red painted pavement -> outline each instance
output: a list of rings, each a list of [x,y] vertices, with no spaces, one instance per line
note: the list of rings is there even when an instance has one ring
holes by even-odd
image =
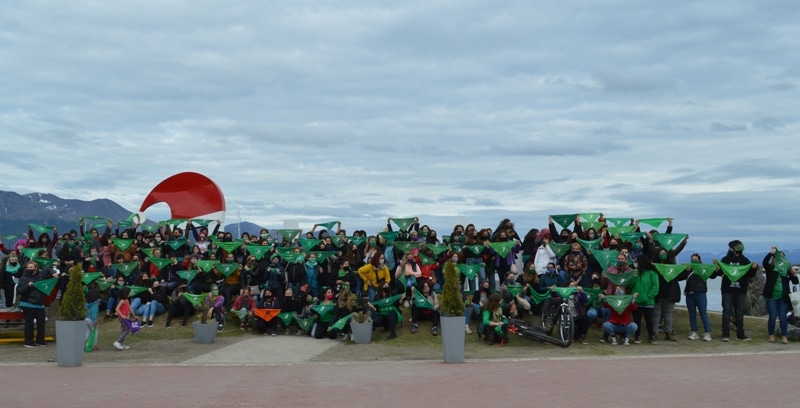
[[[1,407],[165,407],[301,406],[350,407],[366,406],[387,408],[398,406],[457,407],[513,406],[524,407],[666,407],[677,408],[700,407],[723,407],[796,406],[797,371],[800,366],[800,353],[777,354],[631,358],[469,362],[456,365],[434,362],[329,363],[265,366],[88,366],[62,369],[54,366],[0,366],[0,382],[4,391],[0,397]]]

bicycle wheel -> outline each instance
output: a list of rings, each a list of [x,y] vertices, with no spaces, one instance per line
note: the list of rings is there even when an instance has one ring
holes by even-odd
[[[566,347],[570,346],[573,340],[574,332],[574,322],[571,315],[569,307],[567,305],[563,305],[560,310],[559,317],[559,333],[560,339],[562,343],[562,347]]]
[[[551,336],[557,318],[559,313],[559,308],[557,304],[550,303],[542,314],[541,326],[544,332]]]

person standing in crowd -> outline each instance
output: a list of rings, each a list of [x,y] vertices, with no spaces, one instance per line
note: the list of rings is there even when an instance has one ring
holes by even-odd
[[[648,340],[652,345],[657,343],[657,334],[653,317],[653,313],[655,298],[659,290],[659,284],[658,273],[655,267],[646,255],[640,254],[634,259],[634,285],[633,292],[638,294],[636,300],[637,306],[633,313],[634,321],[637,325],[637,329],[635,333],[635,343],[641,343],[641,323],[643,317],[648,335]]]
[[[758,264],[749,260],[743,253],[745,247],[740,240],[734,240],[729,242],[727,255],[719,261],[732,266],[738,266],[751,265],[751,267],[745,275],[735,282],[732,282],[721,270],[716,273],[723,276],[721,287],[722,301],[722,341],[727,343],[730,339],[730,326],[732,316],[736,326],[736,339],[742,341],[751,341],[744,331],[744,312],[749,280],[754,277],[758,269]]]
[[[704,330],[703,341],[712,341],[711,326],[707,311],[707,283],[692,270],[692,264],[701,264],[702,260],[699,254],[695,253],[691,255],[690,264],[686,271],[684,271],[686,283],[684,291],[686,298],[686,306],[688,310],[690,327],[691,332],[687,339],[692,340],[696,340],[700,338],[698,334],[697,314],[699,314]]]
[[[775,321],[778,317],[780,324],[780,331],[783,344],[788,344],[788,325],[787,314],[791,307],[789,296],[789,292],[790,282],[795,285],[800,284],[800,281],[797,276],[797,271],[793,266],[783,275],[775,270],[775,255],[778,249],[773,245],[763,261],[766,280],[762,295],[765,299],[768,313],[768,319],[767,324],[769,337],[768,342],[775,343]]]
[[[57,277],[57,274],[48,275],[48,270],[40,270],[39,265],[33,261],[28,261],[25,265],[25,270],[19,280],[17,287],[17,293],[20,297],[20,308],[22,309],[24,317],[24,346],[27,348],[33,348],[46,345],[45,338],[45,328],[46,312],[44,303],[46,296],[44,293],[34,287],[35,283],[51,277]],[[35,323],[36,338],[34,343],[34,325]]]

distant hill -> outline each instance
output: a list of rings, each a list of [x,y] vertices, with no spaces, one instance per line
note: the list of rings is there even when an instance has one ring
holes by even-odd
[[[103,199],[88,201],[69,199],[63,199],[52,194],[36,193],[21,195],[14,192],[0,191],[0,233],[17,235],[27,232],[27,224],[32,223],[44,225],[55,225],[61,233],[78,228],[78,219],[83,216],[101,216],[109,218],[115,221],[122,220],[130,215],[131,211],[127,210],[111,200]]]

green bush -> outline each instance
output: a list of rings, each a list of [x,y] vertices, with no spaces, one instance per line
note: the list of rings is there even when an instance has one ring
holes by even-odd
[[[441,293],[440,308],[443,313],[447,316],[453,317],[458,316],[464,316],[465,307],[461,292],[461,282],[459,278],[459,272],[454,262],[446,261],[443,272],[445,281]]]
[[[85,319],[86,315],[86,299],[82,281],[83,277],[81,265],[77,265],[70,269],[70,275],[66,290],[62,295],[60,306],[58,310],[58,314],[61,320],[68,321],[80,321]]]

